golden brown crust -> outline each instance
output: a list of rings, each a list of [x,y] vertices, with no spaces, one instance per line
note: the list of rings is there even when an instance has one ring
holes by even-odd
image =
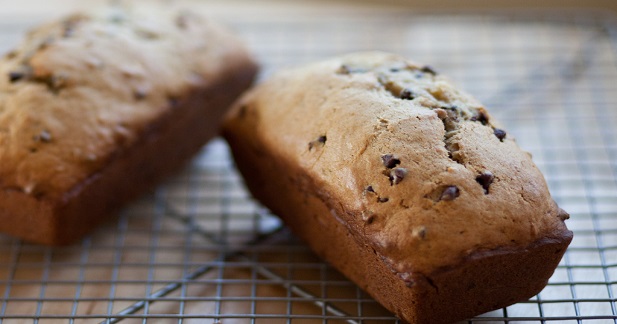
[[[64,244],[79,238],[125,202],[149,188],[164,176],[177,169],[209,139],[217,134],[219,120],[232,101],[251,84],[257,68],[241,42],[222,28],[198,16],[184,13],[171,13],[145,17],[124,12],[121,17],[75,15],[31,32],[24,44],[0,64],[0,84],[0,188],[0,230],[33,241],[50,244]]]
[[[504,136],[485,109],[471,97],[455,89],[443,78],[398,56],[370,52],[338,58],[280,74],[260,85],[241,100],[224,124],[224,135],[229,142],[237,164],[253,194],[282,218],[322,256],[395,313],[410,322],[445,322],[468,317],[531,297],[543,288],[558,263],[572,237],[563,222],[563,213],[552,200],[542,176],[527,154],[518,148],[510,135]],[[400,69],[409,70],[406,76],[400,76]],[[416,94],[411,99],[405,88]]]

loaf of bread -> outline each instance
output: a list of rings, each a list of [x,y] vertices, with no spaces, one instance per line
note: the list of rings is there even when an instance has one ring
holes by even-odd
[[[142,194],[163,177],[178,169],[210,138],[217,134],[223,114],[234,100],[252,83],[257,67],[238,38],[211,21],[191,12],[167,12],[147,7],[130,10],[113,9],[99,14],[76,14],[31,31],[20,46],[4,56],[0,63],[0,231],[31,241],[48,244],[64,244],[76,240],[115,212],[128,200]]]
[[[242,97],[224,121],[223,133],[231,148],[237,165],[253,195],[276,214],[318,254],[403,320],[412,323],[445,323],[464,319],[533,297],[546,285],[573,236],[563,222],[569,216],[551,199],[545,180],[530,158],[475,99],[454,87],[431,67],[418,65],[398,56],[385,53],[361,53],[346,56],[279,73]]]

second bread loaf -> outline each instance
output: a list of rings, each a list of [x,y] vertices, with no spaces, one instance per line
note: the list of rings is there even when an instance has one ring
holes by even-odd
[[[0,231],[31,241],[48,244],[63,244],[75,241],[106,219],[125,203],[150,188],[163,177],[178,169],[209,139],[217,134],[221,117],[233,100],[252,83],[257,67],[242,42],[223,27],[194,13],[146,7],[129,10],[112,10],[98,13],[78,14],[44,25],[30,32],[19,47],[7,54],[0,62]]]

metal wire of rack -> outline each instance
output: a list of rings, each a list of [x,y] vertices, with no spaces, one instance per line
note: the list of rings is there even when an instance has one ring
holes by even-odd
[[[308,12],[294,11],[255,15],[235,9],[220,17],[238,30],[253,48],[264,67],[262,79],[277,69],[351,51],[378,49],[400,53],[434,66],[483,101],[542,169],[556,201],[572,215],[568,223],[576,236],[547,287],[533,299],[468,320],[472,323],[548,322],[579,323],[584,322],[617,323],[617,20],[610,14],[591,11],[498,11],[469,14],[425,14],[390,10],[360,10],[349,7],[332,11],[316,9]],[[0,323],[144,323],[149,322],[198,323],[396,323],[397,319],[345,278],[316,257],[283,226],[278,219],[250,198],[233,166],[225,143],[217,138],[185,170],[123,211],[120,216],[78,244],[61,248],[41,247],[0,235]],[[0,46],[8,47],[23,23],[17,19],[0,21]]]

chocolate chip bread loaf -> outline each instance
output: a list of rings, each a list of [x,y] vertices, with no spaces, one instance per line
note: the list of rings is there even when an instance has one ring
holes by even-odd
[[[242,43],[225,29],[208,20],[189,12],[166,13],[150,9],[129,11],[115,10],[99,14],[77,14],[32,30],[17,49],[6,54],[0,62],[0,231],[32,241],[49,244],[63,244],[73,241],[89,231],[128,200],[142,193],[163,177],[183,165],[208,139],[217,134],[221,117],[233,100],[250,85],[256,72],[256,67]]]
[[[454,87],[430,67],[418,65],[398,56],[382,53],[365,53],[351,55],[279,73],[244,96],[224,122],[223,132],[231,147],[236,163],[253,195],[278,215],[320,255],[402,319],[411,323],[440,323],[460,320],[530,298],[545,286],[573,237],[563,222],[569,216],[552,200],[542,175],[529,157],[475,99]]]

